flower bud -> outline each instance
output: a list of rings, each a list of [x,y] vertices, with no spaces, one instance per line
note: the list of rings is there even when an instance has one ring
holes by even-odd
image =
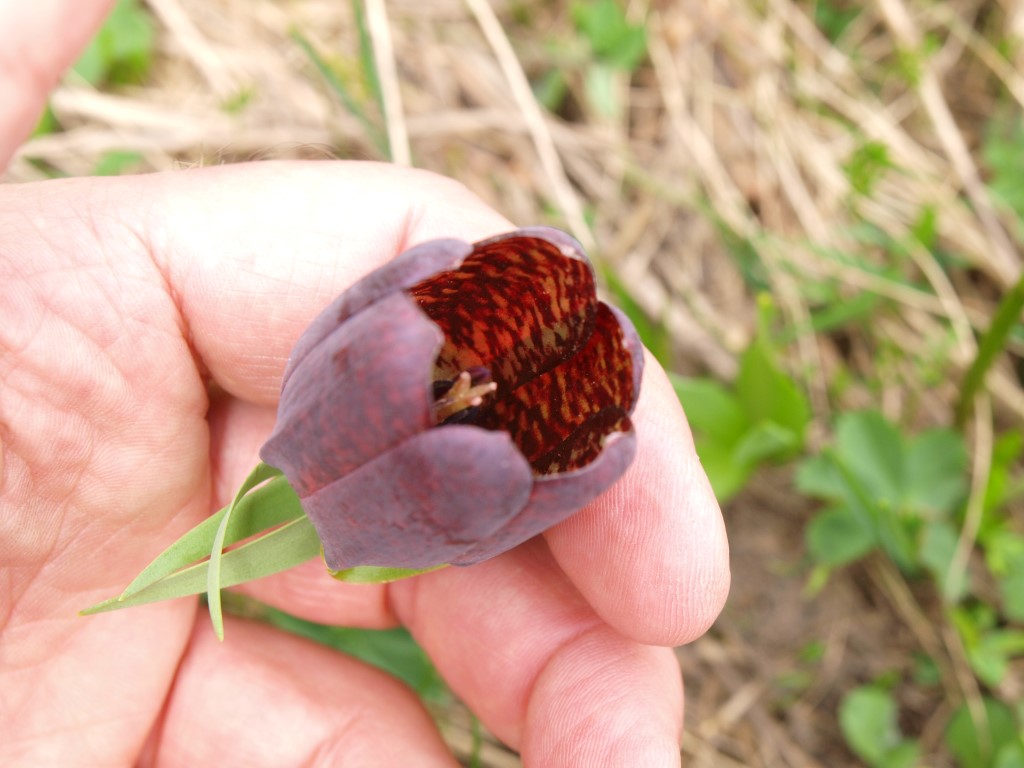
[[[539,227],[519,230],[474,244],[442,239],[414,247],[352,286],[321,313],[296,344],[285,374],[275,431],[260,452],[262,460],[284,471],[319,535],[328,568],[338,571],[364,565],[419,569],[445,564],[467,565],[498,555],[561,521],[606,490],[625,471],[635,454],[635,437],[629,417],[638,397],[643,362],[642,349],[633,327],[619,311],[597,300],[593,271],[577,241],[558,230]]]

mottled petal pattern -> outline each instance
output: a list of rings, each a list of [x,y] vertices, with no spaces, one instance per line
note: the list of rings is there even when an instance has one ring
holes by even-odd
[[[478,420],[481,427],[507,430],[539,474],[570,471],[589,461],[597,452],[577,453],[575,462],[568,462],[570,451],[558,449],[572,436],[577,443],[581,438],[576,434],[586,423],[605,424],[617,431],[631,430],[627,414],[635,400],[633,368],[620,362],[627,357],[626,338],[619,320],[605,304],[599,304],[596,310],[591,335],[575,354],[557,366],[513,389],[498,393],[492,405]]]
[[[558,245],[538,237],[519,237],[514,240],[500,238],[478,244],[458,268],[440,274],[415,286],[410,293],[446,336],[437,364],[440,378],[453,378],[461,371],[478,365],[489,369],[500,390],[517,385],[552,368],[571,356],[590,332],[595,308],[594,280],[590,264],[578,257],[568,258]]]

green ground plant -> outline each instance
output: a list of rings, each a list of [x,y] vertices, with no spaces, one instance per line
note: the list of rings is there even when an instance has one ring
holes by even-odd
[[[790,460],[801,453],[811,415],[808,400],[778,363],[778,352],[767,329],[772,312],[765,300],[760,333],[740,356],[738,375],[731,387],[709,378],[672,375],[673,384],[688,416],[702,463],[720,500],[726,502],[741,491],[757,468],[769,462],[778,463]]]
[[[906,738],[901,731],[898,721],[898,705],[891,691],[879,683],[856,688],[844,695],[839,710],[839,720],[844,735],[851,748],[865,763],[873,768],[910,768],[918,764],[920,757],[920,746],[915,740]]]
[[[534,84],[535,93],[539,101],[552,112],[560,111],[569,92],[572,80],[582,81],[582,90],[587,106],[605,119],[620,119],[623,114],[622,82],[641,65],[647,54],[647,30],[645,25],[630,20],[624,7],[615,0],[597,0],[571,3],[570,12],[574,27],[571,35],[552,39],[550,45],[557,66],[548,69]]]

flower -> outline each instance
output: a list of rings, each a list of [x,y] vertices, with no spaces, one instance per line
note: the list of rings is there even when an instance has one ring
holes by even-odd
[[[285,373],[275,430],[261,450],[261,460],[283,471],[318,533],[328,568],[337,571],[363,566],[421,569],[445,564],[468,565],[498,555],[561,521],[611,486],[630,464],[635,453],[635,435],[629,418],[638,397],[643,362],[642,347],[631,324],[618,310],[597,300],[592,268],[575,239],[557,230],[536,226],[471,244],[456,240],[436,240],[414,247],[352,286],[323,311],[296,343]]]

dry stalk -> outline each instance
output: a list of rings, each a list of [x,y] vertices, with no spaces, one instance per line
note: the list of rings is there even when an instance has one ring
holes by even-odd
[[[587,250],[593,251],[596,244],[594,237],[584,218],[582,206],[566,175],[540,106],[537,102],[517,56],[501,24],[487,0],[466,0],[467,5],[481,28],[498,61],[527,124],[528,129],[555,199],[559,205],[572,233]]]
[[[969,151],[951,113],[932,65],[927,61],[922,61],[918,90],[924,108],[935,128],[938,138],[975,210],[981,225],[989,241],[992,267],[1006,288],[1015,280],[1020,270],[1020,260],[1013,245],[1000,222]],[[878,0],[880,8],[898,43],[912,53],[921,50],[922,38],[902,0]]]
[[[385,122],[392,162],[399,165],[408,166],[412,164],[411,152],[404,113],[392,39],[384,0],[365,0],[366,17],[380,84]]]

